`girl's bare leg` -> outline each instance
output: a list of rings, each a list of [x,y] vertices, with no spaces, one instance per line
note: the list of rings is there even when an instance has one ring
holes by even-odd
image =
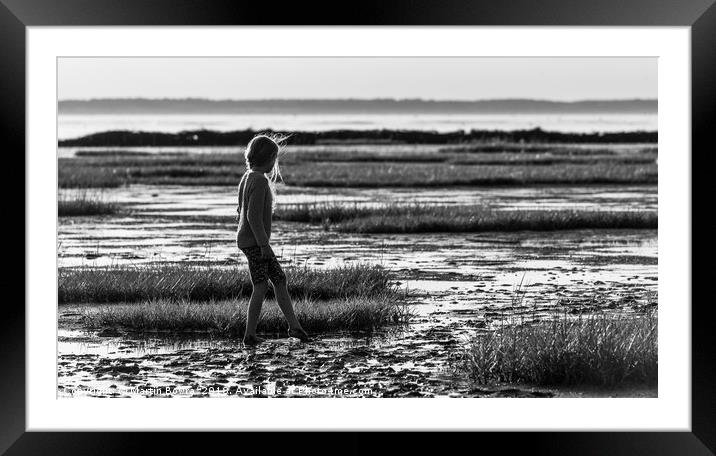
[[[291,299],[288,292],[286,280],[278,283],[274,283],[274,291],[276,298],[276,300],[281,310],[288,321],[290,330],[294,330],[300,333],[305,333],[296,316],[294,310]]]
[[[258,320],[262,306],[268,287],[268,283],[265,281],[257,284],[254,284],[252,294],[249,302],[244,339],[256,337],[256,331]]]

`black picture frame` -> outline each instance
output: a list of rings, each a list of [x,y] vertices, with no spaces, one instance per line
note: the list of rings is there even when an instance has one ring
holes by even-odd
[[[716,98],[716,7],[713,0],[625,0],[609,2],[590,0],[503,0],[381,1],[371,0],[352,3],[295,2],[291,3],[189,0],[0,0],[0,100],[1,132],[6,156],[19,156],[25,149],[25,70],[26,26],[249,25],[386,25],[409,26],[425,25],[456,26],[463,25],[568,26],[690,26],[692,35],[692,169],[707,168],[708,148]],[[469,448],[488,450],[494,445],[502,452],[528,451],[533,454],[716,454],[716,378],[714,340],[711,335],[710,300],[694,301],[692,308],[692,373],[691,432],[520,432],[507,436],[501,433],[460,434]],[[240,451],[246,437],[230,434],[142,433],[86,432],[25,432],[25,312],[18,300],[6,300],[0,324],[0,454],[122,454],[141,453],[159,444],[162,452],[222,450],[223,446]],[[258,447],[270,440],[270,448],[304,446],[313,452],[369,452],[377,448],[364,433],[333,433],[328,440],[307,434],[293,434],[285,438],[258,437]],[[436,448],[442,451],[458,451],[456,436],[428,440],[427,433],[405,435],[382,435],[401,444],[401,451]],[[698,208],[698,197],[709,198],[709,190],[703,180],[699,183],[692,178],[692,208]],[[692,283],[704,286],[712,269],[692,267]],[[692,241],[709,243],[692,221]],[[699,256],[707,256],[707,250],[699,249]]]

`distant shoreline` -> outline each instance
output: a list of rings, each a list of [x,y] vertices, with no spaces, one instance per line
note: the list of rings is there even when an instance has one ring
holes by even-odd
[[[658,101],[653,99],[594,100],[564,101],[525,99],[500,99],[467,101],[455,100],[393,99],[308,99],[216,100],[193,98],[177,99],[113,98],[81,100],[62,100],[58,102],[58,113],[62,115],[118,114],[275,114],[303,115],[310,114],[356,114],[360,115],[391,114],[593,114],[657,114]]]
[[[255,135],[261,133],[276,133],[282,135],[290,135],[290,143],[294,145],[349,144],[455,144],[481,142],[544,143],[658,143],[658,131],[632,131],[600,133],[579,133],[548,131],[537,128],[526,130],[479,130],[443,132],[416,130],[333,130],[316,132],[310,131],[290,131],[254,130],[250,129],[230,131],[194,130],[175,133],[121,130],[101,132],[80,137],[58,141],[58,147],[151,147],[174,146],[233,146],[239,144],[245,144]]]

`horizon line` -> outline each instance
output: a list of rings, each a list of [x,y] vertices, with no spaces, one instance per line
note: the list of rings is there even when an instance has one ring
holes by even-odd
[[[541,98],[526,98],[522,97],[508,98],[455,99],[415,98],[392,98],[388,97],[360,98],[356,97],[338,98],[218,98],[196,97],[165,97],[157,98],[136,96],[138,97],[102,97],[58,99],[58,102],[80,102],[103,101],[127,101],[131,100],[154,101],[198,101],[221,102],[241,102],[248,101],[252,102],[283,101],[397,101],[395,102],[406,101],[439,102],[464,103],[506,101],[524,101],[558,103],[570,104],[588,102],[612,102],[635,101],[658,101],[658,98],[643,98],[639,97],[631,98],[589,98],[569,100],[565,100]]]

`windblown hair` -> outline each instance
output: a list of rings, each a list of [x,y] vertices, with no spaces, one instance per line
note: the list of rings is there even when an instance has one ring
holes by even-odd
[[[274,134],[259,134],[250,140],[245,150],[244,155],[247,169],[251,170],[259,166],[263,166],[273,162],[273,166],[270,172],[266,173],[273,196],[274,208],[276,203],[275,192],[275,183],[282,180],[279,164],[279,158],[285,147],[284,143],[288,137]]]

